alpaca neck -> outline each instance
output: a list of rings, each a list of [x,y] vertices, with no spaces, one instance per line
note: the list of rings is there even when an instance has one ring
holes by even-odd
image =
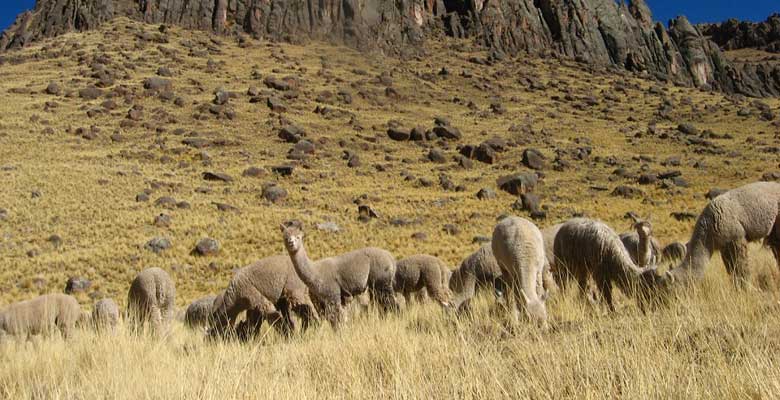
[[[616,247],[616,252],[614,252],[614,257],[611,261],[615,270],[615,283],[619,286],[620,290],[629,295],[634,293],[634,290],[639,282],[639,277],[645,270],[634,263],[625,247],[621,245]]]
[[[302,245],[298,251],[294,252],[289,252],[293,266],[301,279],[313,293],[313,294],[318,296],[321,291],[322,284],[322,280],[315,269],[314,264],[309,258],[306,251],[305,246]]]
[[[652,260],[652,237],[639,233],[639,247],[637,253],[637,267],[644,268],[650,265]]]
[[[681,264],[668,272],[678,281],[687,281],[693,278],[700,279],[703,277],[705,267],[711,258],[713,251],[713,247],[708,238],[705,229],[699,229],[697,224],[697,228],[687,246],[687,252]]]

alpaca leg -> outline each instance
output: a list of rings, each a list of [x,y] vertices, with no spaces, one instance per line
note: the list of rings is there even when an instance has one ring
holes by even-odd
[[[457,313],[460,315],[470,316],[472,312],[471,305],[470,306],[471,299],[467,299],[462,302],[458,308]]]
[[[301,321],[301,332],[305,332],[314,323],[319,322],[319,318],[313,305],[309,304],[299,304],[292,309],[299,317]]]
[[[340,304],[336,302],[330,302],[324,305],[324,311],[325,317],[331,325],[334,330],[338,331],[342,323],[344,316],[344,307]]]
[[[150,326],[152,334],[158,335],[162,333],[163,317],[160,308],[156,306],[152,306],[149,315]]]
[[[412,293],[404,289],[403,293],[404,301],[405,299],[405,304],[407,308],[411,306],[411,303]]]
[[[393,312],[399,312],[399,306],[395,298],[392,282],[390,281],[380,281],[371,286],[369,291],[374,301],[378,302],[381,308],[384,313]]]
[[[727,271],[731,276],[735,286],[740,289],[746,289],[749,284],[749,280],[750,274],[747,257],[747,242],[744,240],[740,240],[729,243],[721,249],[721,256]]]
[[[283,336],[287,337],[291,337],[295,330],[295,326],[294,322],[291,317],[291,308],[290,303],[283,299],[277,304],[277,308],[279,311],[279,318],[276,324],[273,325],[277,331]]]
[[[780,268],[780,225],[779,221],[776,221],[769,236],[764,240],[764,245],[770,249],[776,261],[776,265]],[[777,219],[780,220],[780,218]]]
[[[586,272],[582,271],[577,273],[576,278],[577,284],[580,291],[580,296],[593,306],[595,307],[598,303],[593,295],[593,292],[589,276]]]
[[[235,329],[236,337],[242,341],[247,341],[254,337],[259,331],[264,321],[264,316],[258,309],[250,309],[246,311],[246,318]]]
[[[604,277],[600,277],[596,282],[596,290],[603,296],[604,300],[607,304],[611,313],[616,311],[614,306],[612,294],[612,284],[610,280]]]
[[[428,299],[430,291],[425,288],[422,288],[415,293],[415,298],[416,302],[420,304],[424,304]]]

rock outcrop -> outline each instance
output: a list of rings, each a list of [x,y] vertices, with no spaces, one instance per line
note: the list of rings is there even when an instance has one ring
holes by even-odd
[[[774,14],[768,17],[766,21],[757,23],[746,21],[741,21],[734,19],[730,19],[722,23],[714,24],[702,24],[698,26],[702,33],[708,37],[724,50],[736,50],[746,48],[754,48],[774,53],[780,53],[780,14]]]
[[[22,14],[0,39],[0,49],[17,48],[39,39],[69,31],[91,29],[114,17],[123,16],[151,23],[170,24],[224,34],[235,32],[248,33],[258,37],[295,42],[312,39],[323,39],[362,49],[377,49],[393,54],[412,52],[428,37],[441,34],[473,39],[490,50],[492,60],[521,52],[548,55],[562,55],[588,64],[623,68],[634,71],[645,71],[659,79],[683,85],[755,95],[773,95],[772,71],[747,71],[742,68],[734,68],[721,56],[720,49],[682,16],[672,21],[668,30],[661,23],[654,23],[650,10],[644,0],[634,0],[629,3],[610,0],[404,0],[394,2],[383,0],[38,0],[34,10]],[[740,83],[747,76],[748,83]]]

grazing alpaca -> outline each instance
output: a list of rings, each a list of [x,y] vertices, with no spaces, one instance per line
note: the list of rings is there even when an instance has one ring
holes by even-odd
[[[132,283],[128,295],[127,314],[131,329],[138,333],[148,322],[152,333],[159,334],[165,333],[174,315],[175,303],[175,286],[168,273],[161,269],[154,267],[140,272]]]
[[[433,256],[420,254],[408,257],[398,261],[396,273],[394,281],[394,290],[403,294],[407,304],[410,304],[412,293],[419,293],[424,290],[444,307],[448,307],[452,297],[447,286],[445,278],[447,268],[441,260]]]
[[[750,274],[746,247],[749,242],[763,241],[764,245],[770,248],[780,267],[780,184],[771,182],[756,182],[731,190],[713,199],[704,209],[698,218],[684,258],[681,264],[667,273],[667,277],[673,282],[687,282],[701,279],[708,263],[715,251],[720,251],[723,262],[734,283],[738,287],[743,288],[747,285]]]
[[[612,297],[612,284],[616,284],[624,293],[638,298],[641,308],[649,295],[649,289],[660,279],[653,268],[642,269],[635,265],[616,233],[603,222],[579,218],[565,222],[556,236],[554,244],[554,254],[556,265],[565,273],[575,278],[583,294],[587,294],[590,278],[594,281],[597,292],[607,303],[611,311],[615,310]]]
[[[454,309],[459,313],[468,313],[470,310],[470,305],[471,299],[475,296],[477,288],[483,287],[487,287],[499,297],[503,294],[503,284],[501,280],[501,270],[493,254],[491,243],[486,243],[462,261],[460,266],[452,272],[448,281],[449,288],[453,294],[453,298],[451,303]]]
[[[224,336],[233,329],[236,320],[240,313],[246,311],[246,319],[236,331],[242,340],[256,334],[265,320],[284,336],[290,336],[296,329],[290,313],[295,312],[301,319],[302,330],[306,330],[312,322],[317,322],[319,319],[306,286],[297,274],[288,255],[276,255],[264,258],[236,272],[224,292],[214,299],[209,322],[214,333]]]
[[[336,256],[315,261],[309,260],[303,241],[303,227],[301,221],[290,221],[280,226],[284,239],[285,245],[297,273],[309,289],[310,293],[322,307],[324,315],[334,328],[338,328],[345,319],[344,306],[354,298],[369,289],[373,299],[379,303],[384,311],[398,311],[398,305],[394,298],[393,282],[396,270],[395,258],[385,250],[377,248],[364,248]]]
[[[198,299],[189,304],[186,310],[184,318],[184,322],[187,327],[191,329],[203,328],[207,328],[210,324],[211,311],[215,300],[218,297],[215,295],[209,295]]]
[[[516,320],[519,311],[525,311],[529,318],[543,326],[547,326],[547,313],[545,303],[546,298],[542,280],[544,271],[547,264],[543,239],[541,231],[531,222],[523,218],[515,217],[508,217],[499,222],[494,230],[492,238],[492,250],[501,269],[506,291],[505,299]]]
[[[0,339],[7,335],[29,337],[36,334],[48,335],[56,331],[60,332],[64,338],[70,337],[82,313],[78,302],[71,296],[63,294],[47,294],[28,300],[12,304],[0,310]]]
[[[105,298],[95,302],[91,316],[91,321],[95,330],[99,332],[114,332],[119,322],[119,308],[113,299]]]

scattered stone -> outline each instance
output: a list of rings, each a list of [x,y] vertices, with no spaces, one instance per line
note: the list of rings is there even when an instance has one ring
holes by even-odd
[[[443,231],[448,234],[451,235],[458,235],[461,231],[459,227],[453,224],[445,224],[443,227]]]
[[[275,204],[279,203],[285,200],[288,196],[288,192],[283,188],[279,186],[275,185],[268,185],[263,189],[262,196],[265,200]]]
[[[524,174],[509,175],[498,178],[497,184],[500,189],[511,194],[519,196],[520,194],[532,192],[538,183],[538,176],[534,173],[522,173]]]
[[[671,216],[676,220],[681,222],[688,221],[693,221],[697,219],[697,215],[689,212],[673,212],[669,215]]]
[[[227,212],[232,212],[239,213],[240,209],[239,208],[229,204],[224,203],[214,202],[213,204],[215,205],[218,211]]]
[[[149,196],[147,193],[143,192],[136,195],[136,202],[145,202],[149,201]]]
[[[85,100],[95,100],[103,95],[103,91],[94,86],[89,86],[89,87],[79,90],[79,97]]]
[[[166,208],[173,208],[177,206],[177,201],[173,198],[169,196],[163,196],[154,201],[154,205]]]
[[[388,135],[392,140],[399,141],[408,141],[411,136],[410,132],[400,128],[392,127],[387,130]]]
[[[290,165],[282,165],[280,166],[275,166],[271,167],[272,172],[281,176],[291,176],[294,170],[294,166]]]
[[[242,172],[242,176],[247,177],[251,177],[255,178],[264,176],[267,174],[266,170],[260,167],[257,167],[253,166],[246,169]]]
[[[204,238],[199,241],[193,251],[193,254],[201,256],[213,256],[219,253],[220,249],[220,245],[215,239],[209,238]]]
[[[172,84],[170,80],[159,77],[151,77],[145,79],[143,83],[143,87],[147,90],[159,92],[172,90]]]
[[[66,285],[64,291],[65,294],[69,294],[82,293],[87,291],[91,286],[91,281],[85,278],[81,277],[72,277],[67,280]]]
[[[286,125],[280,129],[278,137],[285,141],[289,143],[296,143],[303,139],[306,135],[305,131],[301,128],[293,125]]]
[[[491,189],[486,188],[482,188],[477,192],[476,197],[481,200],[487,200],[496,198],[497,196],[496,192]]]
[[[643,196],[644,194],[640,189],[628,186],[621,185],[617,187],[612,191],[611,195],[617,197],[621,197],[629,199],[637,198]]]
[[[433,128],[433,132],[440,138],[445,139],[460,140],[462,137],[460,130],[454,127],[447,125],[439,125]]]
[[[423,232],[416,232],[411,235],[412,240],[413,239],[419,241],[427,241],[428,237],[427,233]]]
[[[216,172],[204,172],[202,176],[204,180],[213,181],[232,182],[234,179],[230,176],[224,173]]]
[[[689,123],[685,123],[678,125],[678,126],[677,130],[684,134],[697,136],[701,133],[699,129],[693,125]]]
[[[530,148],[524,150],[522,156],[522,164],[529,168],[536,170],[540,170],[544,168],[544,156],[539,151],[535,149]]]
[[[61,89],[59,85],[55,82],[50,82],[45,91],[47,94],[52,95],[60,95],[61,93]]]
[[[169,239],[162,237],[158,237],[150,240],[145,246],[146,249],[153,252],[158,254],[165,250],[169,249],[171,247],[171,243]]]
[[[55,248],[59,248],[62,244],[62,239],[59,235],[55,234],[54,234],[48,237],[47,241],[52,244]]]
[[[171,223],[171,218],[169,215],[160,213],[162,214],[157,215],[154,220],[153,225],[162,228],[169,227]]]
[[[446,156],[444,152],[438,149],[433,148],[429,152],[427,158],[431,161],[435,163],[445,163],[446,161]]]
[[[498,160],[498,155],[494,148],[486,143],[481,143],[474,151],[474,158],[481,162],[489,164],[495,164]]]
[[[519,211],[535,212],[540,210],[540,198],[536,194],[530,193],[524,193],[520,195],[518,200],[513,204],[512,208]]]
[[[288,111],[287,110],[287,106],[283,101],[278,98],[274,97],[269,97],[267,100],[267,106],[274,112],[279,112],[279,113]]]
[[[215,97],[213,101],[213,104],[218,105],[224,105],[228,103],[230,99],[230,93],[224,89],[220,88],[215,93]]]
[[[358,221],[363,222],[367,222],[375,218],[379,218],[378,213],[374,209],[367,205],[358,205]]]
[[[472,244],[482,244],[491,242],[492,239],[491,238],[486,236],[478,235],[479,236],[474,236],[472,239]]]

